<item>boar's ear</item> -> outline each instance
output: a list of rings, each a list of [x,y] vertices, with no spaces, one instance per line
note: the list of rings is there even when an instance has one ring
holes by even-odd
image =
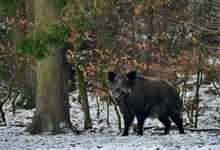
[[[127,74],[126,75],[126,76],[131,83],[136,79],[137,75],[136,71],[132,71]]]
[[[107,77],[108,75],[108,80],[112,83],[113,83],[116,76],[117,75],[113,72],[108,72]]]

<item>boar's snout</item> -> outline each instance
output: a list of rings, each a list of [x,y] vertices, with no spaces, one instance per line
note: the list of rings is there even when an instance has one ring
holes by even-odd
[[[131,91],[129,89],[121,88],[123,89],[117,88],[113,90],[112,95],[113,99],[118,100],[122,100],[130,97],[130,95]]]
[[[121,96],[119,92],[112,92],[112,95],[113,99],[118,100],[122,99],[121,98]]]

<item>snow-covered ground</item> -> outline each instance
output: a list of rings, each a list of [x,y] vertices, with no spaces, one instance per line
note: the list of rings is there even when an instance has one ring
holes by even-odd
[[[24,149],[26,150],[31,149],[35,150],[40,149],[42,150],[47,149],[47,150],[54,149],[61,149],[66,150],[70,149],[77,150],[93,150],[97,149],[110,150],[143,150],[147,149],[154,150],[195,150],[199,149],[206,150],[219,150],[220,146],[220,135],[216,133],[203,133],[205,132],[195,133],[188,132],[184,135],[180,135],[175,132],[171,132],[171,134],[165,136],[163,135],[149,133],[147,132],[142,136],[131,135],[127,137],[122,137],[117,134],[117,132],[103,133],[86,133],[79,135],[70,134],[64,135],[57,135],[55,136],[42,134],[33,136],[23,132],[24,128],[18,127],[0,127],[0,148],[2,149],[19,150]]]
[[[38,149],[45,150],[43,149],[51,150],[55,149],[72,150],[94,150],[98,149],[105,150],[141,150],[145,149],[154,150],[195,150],[199,149],[204,150],[220,150],[220,131],[205,131],[193,132],[189,130],[185,130],[185,135],[180,135],[177,130],[171,130],[169,135],[162,135],[163,131],[158,129],[157,127],[151,129],[145,130],[143,136],[138,136],[131,130],[128,137],[121,137],[117,125],[117,118],[113,106],[110,107],[109,126],[107,125],[106,120],[107,113],[106,112],[106,102],[99,102],[99,109],[101,112],[99,118],[97,118],[97,100],[90,97],[89,99],[91,108],[90,108],[93,126],[92,130],[82,132],[82,134],[78,135],[71,133],[64,135],[52,135],[46,134],[34,135],[30,135],[24,132],[25,128],[29,124],[34,113],[34,110],[25,110],[21,109],[17,110],[14,116],[10,107],[10,104],[4,107],[6,114],[6,120],[7,118],[6,126],[0,126],[0,149],[18,150],[22,149],[26,150],[31,149],[37,150]],[[212,85],[203,85],[200,92],[202,99],[201,105],[205,107],[200,112],[198,128],[211,128],[220,129],[220,100],[219,95],[206,92],[211,88],[213,88]],[[71,123],[80,130],[83,130],[83,114],[80,105],[77,101],[72,101],[72,97],[77,97],[77,92],[70,93],[70,104],[71,106],[70,111]],[[163,125],[157,120],[147,119],[144,126],[154,126],[163,127]],[[189,99],[194,96],[195,89],[192,89],[186,93],[186,98]],[[189,126],[186,114],[184,114],[184,124]]]

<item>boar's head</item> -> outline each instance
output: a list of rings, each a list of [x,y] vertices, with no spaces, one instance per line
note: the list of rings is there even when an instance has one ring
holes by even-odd
[[[117,101],[126,99],[130,97],[131,95],[131,88],[132,84],[135,80],[137,76],[135,71],[132,71],[126,74],[121,73],[117,74],[116,74],[112,72],[108,72],[108,79],[112,84],[113,82],[114,87],[113,88],[112,95],[113,99],[115,99]]]

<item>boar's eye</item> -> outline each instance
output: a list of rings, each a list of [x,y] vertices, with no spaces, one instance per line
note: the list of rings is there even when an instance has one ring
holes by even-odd
[[[118,84],[118,81],[116,80],[115,79],[113,83],[116,85]]]

